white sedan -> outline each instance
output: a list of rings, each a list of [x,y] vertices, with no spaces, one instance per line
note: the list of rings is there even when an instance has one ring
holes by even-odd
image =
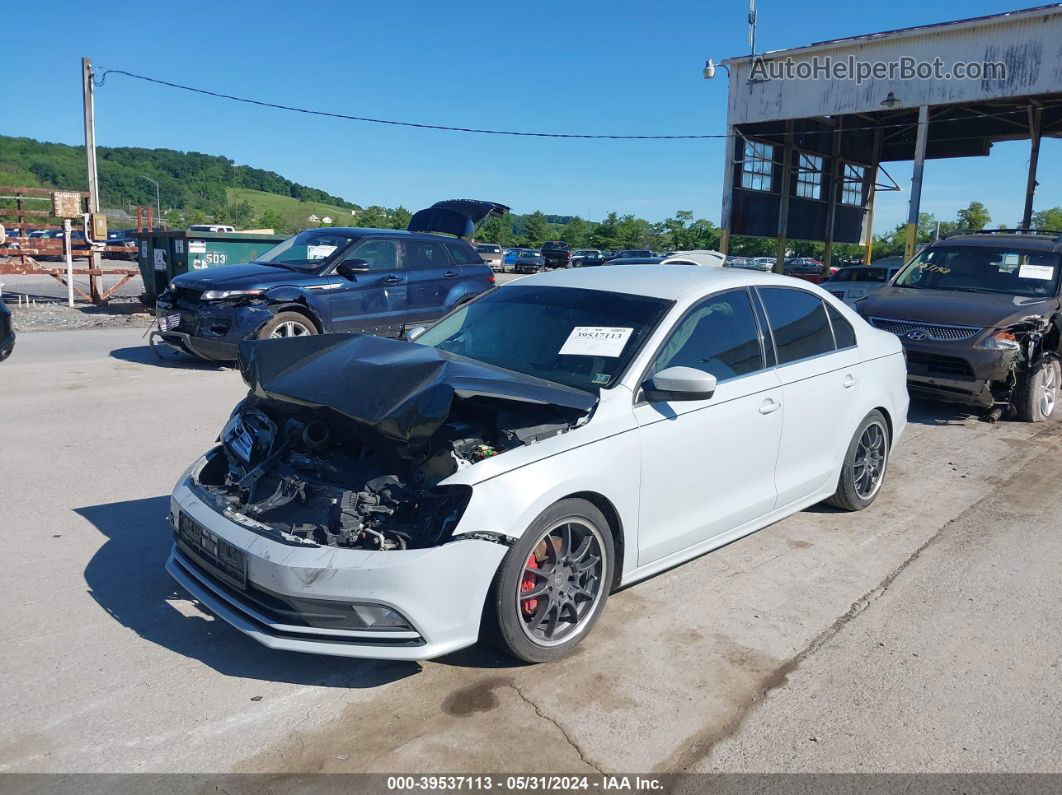
[[[176,541],[166,568],[204,607],[271,648],[354,657],[426,660],[476,643],[482,634],[522,661],[540,662],[559,657],[587,637],[612,591],[714,549],[823,500],[850,511],[869,507],[881,488],[890,453],[904,429],[908,405],[905,365],[898,338],[872,328],[842,303],[805,281],[737,269],[634,267],[547,272],[492,291],[455,310],[412,342],[357,335],[330,335],[244,343],[240,369],[251,390],[222,432],[221,443],[189,468],[174,490],[170,512]]]

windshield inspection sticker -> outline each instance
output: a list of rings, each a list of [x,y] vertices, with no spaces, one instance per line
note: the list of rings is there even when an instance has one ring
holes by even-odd
[[[1019,278],[1024,278],[1042,280],[1051,280],[1054,276],[1054,266],[1050,265],[1035,265],[1026,263],[1021,266],[1018,273]]]
[[[621,354],[626,343],[633,331],[633,328],[612,327],[575,327],[558,353],[564,355],[579,355],[590,356],[617,357]]]

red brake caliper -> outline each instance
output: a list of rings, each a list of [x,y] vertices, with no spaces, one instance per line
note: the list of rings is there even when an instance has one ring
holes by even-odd
[[[520,588],[522,594],[530,591],[535,587],[536,576],[530,572],[525,571]],[[538,608],[538,598],[532,598],[522,601],[522,610],[525,615],[532,616]],[[533,552],[529,557],[525,568],[534,569],[539,569],[537,562]]]

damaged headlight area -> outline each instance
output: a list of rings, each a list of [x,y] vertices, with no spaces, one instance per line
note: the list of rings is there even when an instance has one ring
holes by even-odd
[[[218,510],[253,528],[269,529],[288,539],[330,546],[379,550],[397,550],[438,545],[450,537],[471,497],[471,486],[438,484],[458,470],[510,449],[568,429],[566,423],[539,423],[540,417],[523,417],[531,426],[499,429],[494,423],[520,423],[513,413],[499,407],[463,405],[459,408],[481,415],[479,423],[459,418],[447,422],[432,436],[428,455],[413,467],[407,458],[378,452],[379,443],[368,445],[358,429],[331,410],[302,408],[280,402],[250,398],[242,404],[223,430],[220,447],[212,451],[196,476],[196,483]],[[527,406],[532,415],[542,410]]]

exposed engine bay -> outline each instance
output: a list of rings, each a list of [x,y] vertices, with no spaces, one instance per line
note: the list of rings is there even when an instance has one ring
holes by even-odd
[[[584,424],[597,400],[594,396],[402,341],[352,335],[331,335],[252,343],[241,351],[241,369],[252,391],[233,414],[195,481],[203,496],[221,512],[245,526],[296,543],[376,550],[398,550],[438,545],[450,537],[472,495],[470,486],[441,484],[449,475],[517,447],[535,444]],[[348,357],[352,346],[361,355],[388,353],[388,381],[366,379],[362,359]],[[331,369],[321,363],[336,349],[342,350],[344,367]]]

